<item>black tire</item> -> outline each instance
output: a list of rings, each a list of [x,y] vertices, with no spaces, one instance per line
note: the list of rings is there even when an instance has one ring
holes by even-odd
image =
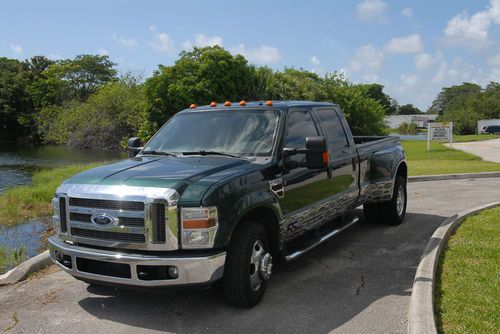
[[[254,246],[259,239],[268,253],[270,249],[268,239],[265,228],[261,224],[253,222],[242,222],[233,234],[228,247],[224,271],[223,283],[224,287],[224,294],[227,302],[233,305],[241,307],[252,307],[259,303],[262,299],[266,288],[266,280],[262,281],[258,289],[254,290],[251,285],[250,280],[250,271],[252,270],[250,262]]]
[[[392,199],[388,201],[379,203],[365,204],[363,207],[365,216],[370,222],[379,223],[390,225],[398,225],[402,223],[406,214],[407,200],[407,195],[406,180],[401,176],[397,176],[395,182]],[[399,191],[401,191],[403,196],[402,203],[402,208],[398,206],[398,199]]]

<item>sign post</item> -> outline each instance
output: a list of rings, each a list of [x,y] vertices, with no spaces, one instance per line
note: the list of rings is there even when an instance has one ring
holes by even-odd
[[[449,141],[451,148],[453,144],[453,122],[443,122],[439,123],[437,122],[433,122],[428,124],[427,148],[428,151],[430,151],[430,144],[432,140],[441,141]]]

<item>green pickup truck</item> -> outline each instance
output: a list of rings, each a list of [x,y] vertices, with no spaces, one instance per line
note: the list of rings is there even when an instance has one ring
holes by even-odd
[[[193,106],[176,114],[143,147],[137,137],[129,140],[130,159],[89,170],[68,179],[59,187],[52,202],[55,212],[53,217],[56,234],[49,239],[50,254],[54,262],[76,278],[92,284],[122,287],[161,287],[208,286],[221,279],[226,300],[233,304],[246,307],[255,306],[262,298],[275,261],[291,261],[360,220],[352,211],[363,204],[365,218],[371,221],[394,225],[403,222],[407,201],[407,167],[404,151],[397,137],[353,137],[348,124],[338,105],[330,103],[302,101],[243,102]]]

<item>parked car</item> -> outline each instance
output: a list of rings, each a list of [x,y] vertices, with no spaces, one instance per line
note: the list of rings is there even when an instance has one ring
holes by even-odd
[[[483,126],[480,131],[480,134],[500,134],[500,125],[490,125],[486,126]]]
[[[54,262],[76,278],[93,284],[123,287],[208,286],[222,278],[226,300],[233,304],[246,307],[255,306],[262,298],[275,261],[291,261],[359,221],[352,211],[362,204],[367,220],[393,225],[403,223],[407,202],[407,164],[398,137],[353,136],[344,115],[337,104],[302,101],[275,101],[247,103],[243,102],[193,106],[176,114],[142,147],[137,137],[128,141],[133,156],[127,160],[91,169],[69,179],[59,187],[53,200],[55,235],[49,239],[50,254]]]

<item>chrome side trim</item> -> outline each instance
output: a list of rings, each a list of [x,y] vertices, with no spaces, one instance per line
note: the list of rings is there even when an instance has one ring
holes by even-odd
[[[49,238],[48,245],[52,261],[65,271],[73,276],[80,278],[105,282],[120,284],[125,284],[135,286],[153,287],[166,286],[177,286],[189,284],[197,284],[210,283],[222,278],[226,255],[225,251],[212,256],[182,257],[165,257],[148,255],[121,253],[112,251],[91,249],[67,244],[55,235]],[[76,261],[76,257],[106,262],[126,264],[130,265],[131,273],[131,278],[124,278],[95,274],[78,270]],[[177,266],[179,275],[177,279],[159,280],[139,280],[137,273],[137,265],[162,266]],[[73,264],[71,269],[66,267],[56,260],[56,253],[61,253],[70,256]]]
[[[395,180],[395,177],[388,180],[375,182],[370,184],[369,187],[368,195],[364,203],[375,203],[387,201],[391,200],[393,196],[393,192]]]
[[[353,191],[339,195],[337,194],[318,203],[315,203],[299,212],[293,213],[283,219],[280,223],[280,241],[289,241],[298,237],[302,234],[315,228],[337,217],[352,208],[358,196],[358,191]]]

